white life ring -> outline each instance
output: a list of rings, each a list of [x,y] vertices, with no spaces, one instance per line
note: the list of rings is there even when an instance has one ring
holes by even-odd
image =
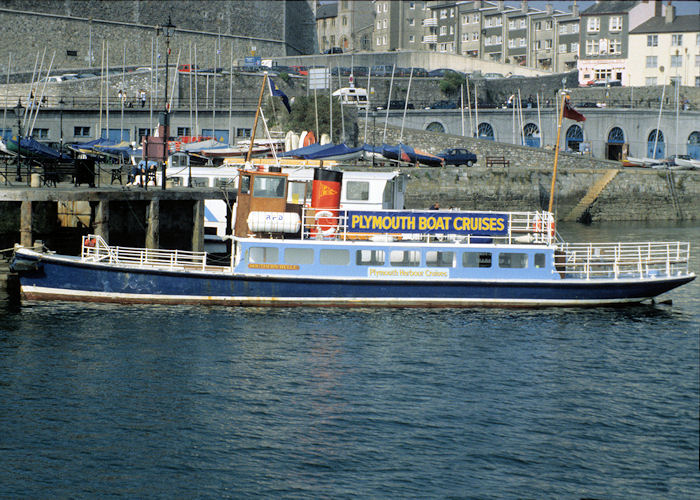
[[[324,228],[319,221],[323,218],[328,218],[335,219],[337,216],[330,211],[326,210],[321,210],[315,214],[315,222],[317,231],[321,233],[324,236],[330,236],[335,234],[337,225],[329,225],[324,230]]]

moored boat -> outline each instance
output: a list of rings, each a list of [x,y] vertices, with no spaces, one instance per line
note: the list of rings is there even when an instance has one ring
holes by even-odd
[[[318,169],[314,177],[311,208],[288,202],[288,175],[281,172],[241,171],[231,260],[224,266],[210,265],[204,252],[113,247],[96,235],[83,236],[81,256],[68,256],[18,247],[11,266],[19,273],[21,293],[25,299],[160,303],[194,303],[263,306],[322,306],[451,307],[492,306],[536,307],[543,306],[589,306],[642,302],[694,280],[695,275],[688,270],[689,242],[577,244],[563,242],[557,235],[552,214],[544,211],[522,212],[363,210],[339,208],[342,173]]]

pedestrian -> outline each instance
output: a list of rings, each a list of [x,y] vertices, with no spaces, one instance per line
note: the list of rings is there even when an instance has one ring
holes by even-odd
[[[146,94],[145,90],[141,89],[139,95],[142,109],[143,107],[144,109],[146,102]]]
[[[430,210],[440,210],[440,204],[437,202],[435,202],[430,208]]]

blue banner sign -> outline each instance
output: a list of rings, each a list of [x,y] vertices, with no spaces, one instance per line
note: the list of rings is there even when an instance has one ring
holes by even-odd
[[[508,215],[496,213],[441,212],[437,211],[421,212],[384,212],[348,211],[347,231],[365,233],[409,233],[442,234],[481,235],[508,235]]]

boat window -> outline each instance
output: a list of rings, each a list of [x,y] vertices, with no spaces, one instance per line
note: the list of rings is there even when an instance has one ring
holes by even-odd
[[[191,180],[191,186],[194,187],[209,187],[209,179],[205,177],[192,177]]]
[[[356,265],[368,265],[377,266],[384,265],[385,259],[385,252],[382,250],[356,250]]]
[[[248,263],[277,263],[279,258],[279,249],[276,247],[250,247],[248,254]]]
[[[546,262],[544,253],[536,253],[534,256],[534,264],[536,268],[541,268],[545,267]]]
[[[220,188],[221,187],[227,188],[231,188],[235,186],[235,179],[228,177],[216,177],[214,180],[214,187]]]
[[[455,255],[453,251],[426,251],[426,266],[431,267],[453,267],[454,265]]]
[[[311,182],[299,181],[289,181],[288,186],[288,192],[289,190],[288,198],[291,203],[297,204],[301,204],[305,202],[306,193],[310,193],[312,191],[307,186]]]
[[[313,264],[314,258],[314,253],[313,249],[299,248],[287,248],[284,253],[284,262],[287,264]]]
[[[269,176],[256,176],[254,182],[253,197],[280,198],[285,196],[285,177]]]
[[[183,179],[180,177],[167,177],[167,181],[172,184],[172,186],[178,187],[179,186],[183,186]]]
[[[383,195],[383,207],[393,207],[394,203],[394,183],[390,181],[385,184]]]
[[[526,268],[527,266],[528,257],[526,253],[509,253],[505,252],[499,254],[498,264],[500,268]]]
[[[336,249],[320,249],[320,264],[325,265],[347,265],[350,263],[349,252],[348,250]]]
[[[492,257],[491,253],[485,252],[464,252],[462,256],[462,266],[465,267],[478,268],[490,268],[492,264]]]
[[[250,190],[250,175],[243,175],[241,179],[240,189],[240,193],[243,194],[249,194]]]
[[[365,201],[369,200],[369,181],[348,181],[346,187],[346,199],[356,201]]]
[[[392,250],[390,253],[390,265],[398,267],[415,267],[420,265],[420,251],[410,251]]]

